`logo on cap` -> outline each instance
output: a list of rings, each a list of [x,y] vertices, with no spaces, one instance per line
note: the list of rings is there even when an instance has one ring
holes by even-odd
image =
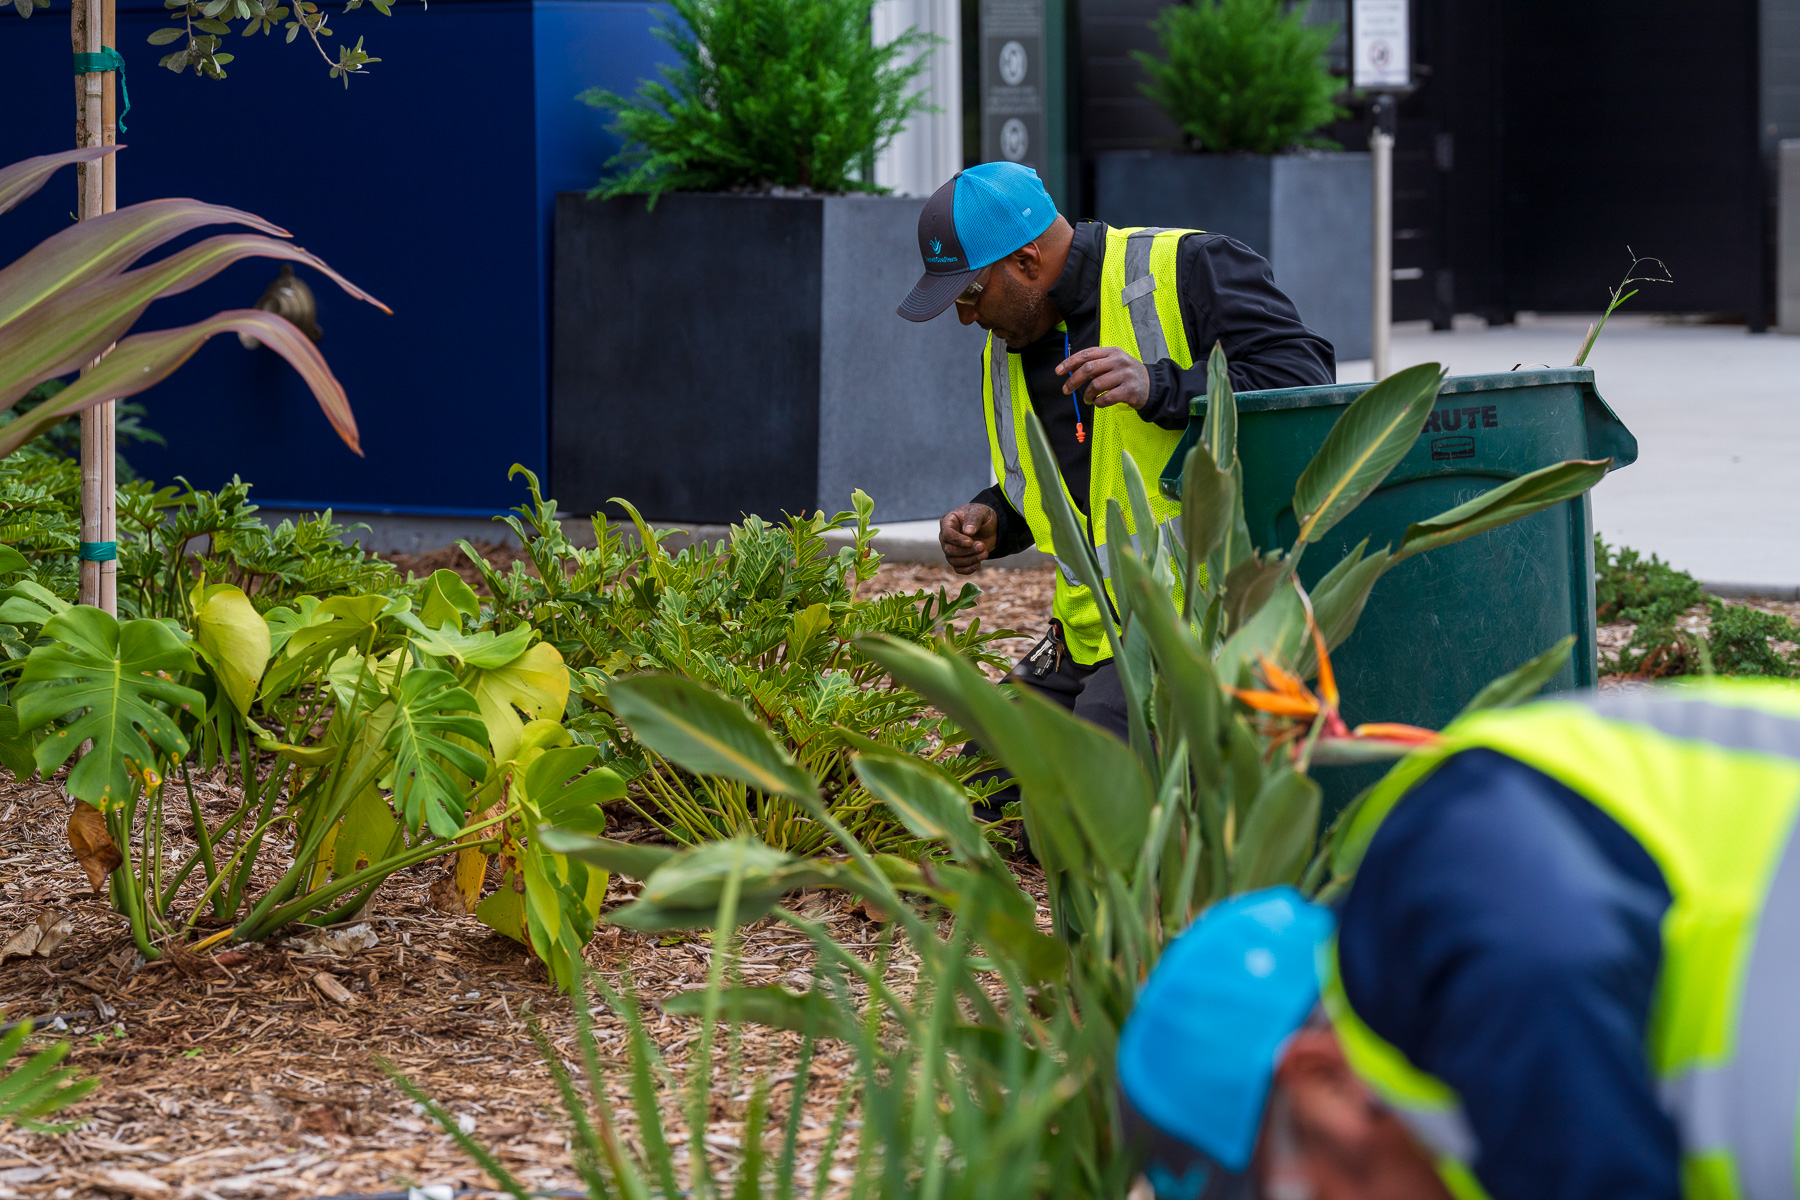
[[[928,247],[930,252],[924,260],[929,264],[957,263],[961,261],[957,254],[944,255],[940,238],[934,237],[929,240]]]
[[[940,239],[933,238],[930,243],[930,248],[933,255],[939,255],[942,251],[942,245]]]

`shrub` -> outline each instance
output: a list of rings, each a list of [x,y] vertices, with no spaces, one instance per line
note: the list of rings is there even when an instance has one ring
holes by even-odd
[[[596,87],[582,94],[586,103],[615,113],[625,148],[607,164],[619,172],[596,187],[594,194],[612,196],[685,191],[761,190],[776,186],[826,193],[878,190],[862,168],[926,102],[908,87],[923,68],[930,39],[914,30],[881,47],[870,43],[868,0],[672,0],[674,18],[666,17],[658,35],[676,51],[680,64],[662,69],[663,81],[646,83],[632,99]],[[911,63],[895,63],[916,51]]]
[[[747,516],[722,543],[699,543],[671,556],[633,509],[635,540],[601,516],[593,520],[594,548],[573,545],[530,471],[513,468],[526,477],[532,500],[505,520],[537,569],[498,573],[470,544],[462,543],[490,590],[497,626],[532,623],[573,671],[570,724],[577,737],[608,748],[608,762],[633,784],[632,803],[670,839],[689,845],[749,832],[784,850],[813,854],[829,845],[829,833],[782,797],[758,797],[739,785],[683,773],[633,738],[614,718],[605,694],[612,679],[652,671],[672,672],[717,688],[772,725],[795,757],[825,780],[835,815],[871,848],[900,849],[911,838],[878,804],[849,768],[858,738],[937,758],[962,779],[985,764],[954,754],[963,739],[951,723],[929,718],[925,701],[890,679],[852,643],[861,634],[884,634],[920,646],[942,635],[962,653],[998,667],[1009,665],[986,647],[1001,631],[982,630],[979,619],[949,626],[972,606],[980,590],[969,583],[954,597],[941,590],[861,599],[856,590],[875,575],[881,557],[871,549],[873,501],[857,491],[854,511],[789,518],[778,524]],[[852,535],[834,549],[824,535],[838,529]]]
[[[1791,678],[1800,675],[1800,663],[1792,646],[1800,641],[1800,630],[1787,617],[1741,605],[1728,605],[1716,598],[1709,601],[1711,615],[1708,648],[1713,670],[1723,675],[1769,676]],[[1789,643],[1790,649],[1784,652],[1775,643]]]
[[[1308,136],[1321,126],[1348,114],[1332,101],[1342,84],[1324,65],[1323,58],[1337,27],[1303,25],[1306,4],[1284,13],[1282,0],[1195,0],[1166,7],[1154,22],[1166,58],[1135,52],[1150,79],[1141,89],[1182,128],[1192,148],[1208,152],[1278,153],[1299,146],[1336,147],[1333,143]]]

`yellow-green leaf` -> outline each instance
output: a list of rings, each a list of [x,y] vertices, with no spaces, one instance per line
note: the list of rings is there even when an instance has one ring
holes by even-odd
[[[558,650],[547,642],[539,642],[505,665],[489,669],[475,669],[465,673],[464,685],[474,697],[496,761],[505,763],[518,753],[524,724],[520,710],[534,719],[560,721],[566,706],[570,688],[569,672]]]
[[[260,679],[273,651],[269,625],[240,588],[224,583],[196,589],[192,598],[194,611],[193,641],[202,658],[212,669],[222,691],[239,713],[247,717]]]

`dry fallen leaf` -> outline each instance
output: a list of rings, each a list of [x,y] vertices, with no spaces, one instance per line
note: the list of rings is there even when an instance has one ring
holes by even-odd
[[[38,915],[37,924],[42,934],[34,952],[39,956],[48,958],[53,955],[74,930],[74,921],[72,915],[46,911]]]
[[[322,971],[314,974],[312,978],[313,985],[327,998],[346,1007],[355,1006],[356,998],[331,974]]]
[[[305,954],[348,956],[373,947],[379,943],[379,937],[368,922],[362,922],[342,929],[322,929],[300,936],[287,939],[283,944],[289,949]]]
[[[14,934],[0,950],[0,963],[12,957],[28,957],[34,954],[43,957],[51,957],[73,931],[75,923],[70,915],[50,909],[40,911],[34,922]]]
[[[69,844],[90,882],[90,886],[96,895],[100,893],[109,875],[123,863],[122,855],[110,837],[103,814],[97,809],[83,801],[77,801],[68,820],[67,833]]]
[[[170,1194],[173,1190],[169,1183],[141,1171],[121,1168],[100,1168],[95,1170],[91,1182],[105,1189],[122,1192],[135,1197],[162,1197]]]

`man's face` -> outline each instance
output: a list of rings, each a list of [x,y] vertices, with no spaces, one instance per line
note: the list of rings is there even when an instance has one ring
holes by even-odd
[[[1054,326],[1058,318],[1047,297],[1025,273],[1029,268],[1021,264],[1021,255],[1035,250],[1035,243],[1025,250],[993,264],[976,277],[974,281],[983,287],[970,303],[959,297],[954,306],[963,325],[976,324],[997,336],[1011,349],[1020,349],[1038,340]],[[1029,267],[1035,267],[1037,258],[1033,253]]]
[[[1267,1122],[1258,1151],[1257,1169],[1264,1195],[1306,1196],[1311,1200],[1451,1200],[1430,1158],[1395,1114],[1381,1105],[1349,1067],[1334,1033],[1323,1029],[1305,1029],[1295,1035],[1277,1071],[1276,1086],[1280,1094],[1270,1114],[1279,1110],[1279,1120]]]

